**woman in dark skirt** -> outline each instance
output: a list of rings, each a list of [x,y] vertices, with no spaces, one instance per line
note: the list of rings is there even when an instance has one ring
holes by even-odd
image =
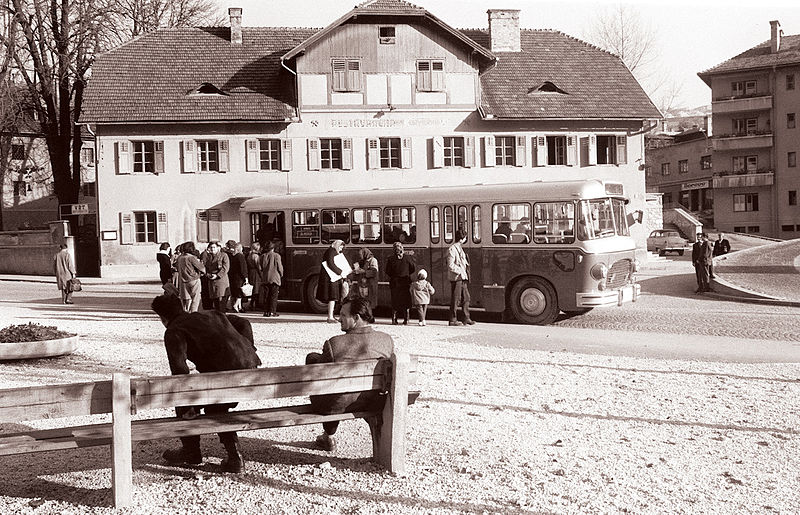
[[[412,280],[411,276],[415,272],[416,268],[414,263],[410,256],[405,255],[403,245],[399,242],[394,242],[394,249],[395,255],[387,259],[385,270],[389,280],[392,309],[392,325],[398,325],[398,314],[402,314],[404,318],[404,325],[408,324],[409,311],[412,303],[411,298],[410,287]]]
[[[157,261],[159,265],[159,274],[162,285],[172,280],[173,269],[172,266],[172,252],[169,243],[165,242],[160,244],[159,250],[157,253]]]
[[[316,299],[320,301],[328,304],[328,312],[327,323],[339,323],[334,317],[335,302],[342,300],[342,286],[343,278],[332,282],[330,276],[323,265],[321,265],[318,278],[316,293]],[[322,263],[327,265],[330,270],[339,275],[343,273],[342,269],[335,264],[334,260],[337,255],[342,253],[345,243],[341,240],[334,240],[326,251],[323,257]]]
[[[248,271],[246,259],[242,251],[244,247],[239,243],[234,243],[233,248],[233,252],[231,259],[229,275],[232,304],[232,310],[237,313],[243,311],[242,302],[244,295],[242,291],[242,287],[248,277]]]

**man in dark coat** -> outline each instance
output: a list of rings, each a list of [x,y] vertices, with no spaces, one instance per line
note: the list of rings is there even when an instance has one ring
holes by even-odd
[[[698,287],[696,293],[711,291],[709,277],[709,267],[712,263],[713,255],[712,247],[705,233],[701,233],[698,237],[697,241],[693,244],[692,251],[692,261],[695,268]]]
[[[323,345],[322,353],[309,353],[306,358],[306,364],[354,361],[373,359],[390,358],[394,350],[393,340],[390,335],[376,331],[369,325],[375,321],[367,298],[354,298],[344,301],[340,313],[340,325],[345,334],[336,336],[326,341]],[[332,414],[363,410],[381,409],[386,398],[374,391],[368,392],[320,395],[310,397],[311,404],[319,414]],[[337,446],[333,437],[338,427],[338,421],[323,422],[323,433],[317,437],[316,444],[324,450],[334,451]]]
[[[188,313],[184,311],[180,300],[177,296],[162,295],[154,299],[151,306],[166,328],[164,338],[170,369],[173,375],[188,374],[190,370],[186,360],[191,361],[199,373],[258,368],[261,363],[254,344],[252,330],[249,320],[233,315],[226,315],[216,311]],[[199,435],[181,437],[182,448],[164,451],[163,456],[169,463],[199,465],[202,461]],[[227,457],[222,463],[222,471],[239,473],[244,470],[245,463],[238,449],[238,437],[236,432],[219,433],[220,441],[226,449]],[[176,414],[183,419],[194,419],[202,408],[206,414],[223,413],[236,406],[236,402],[205,406],[176,407]]]

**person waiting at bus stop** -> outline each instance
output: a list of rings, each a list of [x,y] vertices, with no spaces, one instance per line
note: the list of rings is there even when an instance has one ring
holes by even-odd
[[[470,317],[469,308],[470,300],[470,296],[468,288],[469,274],[469,263],[468,258],[461,245],[466,242],[466,232],[463,228],[459,228],[455,234],[455,242],[449,247],[447,259],[448,271],[448,276],[451,285],[450,314],[449,325],[454,326],[461,325],[457,318],[457,308],[459,303],[461,303],[464,318],[463,323],[471,326],[475,323]]]

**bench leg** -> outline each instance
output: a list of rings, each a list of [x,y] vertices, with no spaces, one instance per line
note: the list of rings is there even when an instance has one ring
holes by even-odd
[[[130,506],[132,498],[132,454],[131,431],[131,402],[130,375],[123,373],[114,373],[112,380],[112,487],[115,508]]]
[[[374,459],[392,473],[401,474],[405,472],[405,423],[408,399],[408,388],[410,361],[407,353],[396,353],[392,359],[392,380],[389,394],[379,421],[369,422],[373,438]]]

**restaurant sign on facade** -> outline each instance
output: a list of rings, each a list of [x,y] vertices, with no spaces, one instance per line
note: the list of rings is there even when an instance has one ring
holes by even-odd
[[[698,181],[683,183],[681,187],[682,191],[690,190],[705,189],[710,187],[710,181],[705,180],[703,181]]]

